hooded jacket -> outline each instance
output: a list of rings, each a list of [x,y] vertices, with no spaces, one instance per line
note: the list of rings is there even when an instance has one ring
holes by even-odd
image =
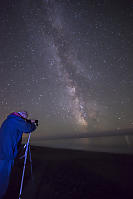
[[[0,159],[3,160],[5,159],[10,160],[14,160],[17,155],[18,151],[17,148],[18,144],[22,137],[22,134],[25,133],[29,133],[35,130],[36,129],[36,125],[33,123],[27,122],[16,113],[11,113],[3,123],[0,129]]]

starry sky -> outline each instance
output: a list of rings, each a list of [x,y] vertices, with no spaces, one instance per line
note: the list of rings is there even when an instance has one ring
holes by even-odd
[[[0,55],[0,109],[1,113],[0,122],[4,120],[10,112],[22,110],[28,111],[30,118],[39,120],[39,126],[36,132],[33,136],[37,140],[52,136],[57,137],[77,136],[99,134],[102,132],[106,134],[118,130],[122,131],[128,129],[133,129],[133,54],[133,2],[130,0],[107,0],[25,0],[21,1],[13,0],[4,0],[0,2],[0,44],[1,48]],[[129,136],[126,136],[126,142],[130,141]]]

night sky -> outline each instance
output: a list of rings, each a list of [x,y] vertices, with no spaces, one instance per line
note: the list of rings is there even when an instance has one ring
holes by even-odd
[[[132,0],[54,0],[25,0],[21,1],[13,0],[4,0],[0,2],[0,87],[0,124],[6,118],[9,113],[16,111],[24,110],[28,111],[30,118],[39,120],[39,127],[33,137],[39,141],[48,136],[61,137],[69,135],[74,136],[92,132],[96,133],[127,129],[133,129],[133,26],[133,4]],[[123,138],[129,143],[131,138],[127,136]]]

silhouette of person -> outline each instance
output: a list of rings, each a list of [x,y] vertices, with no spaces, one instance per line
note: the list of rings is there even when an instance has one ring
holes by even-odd
[[[6,192],[8,187],[10,176],[11,170],[14,164],[14,160],[16,157],[18,153],[18,145],[22,138],[23,133],[29,133],[35,130],[36,128],[35,120],[28,120],[28,114],[26,111],[22,111],[20,112],[14,112],[9,115],[8,116],[6,120],[2,123],[0,130],[0,199],[2,199]]]

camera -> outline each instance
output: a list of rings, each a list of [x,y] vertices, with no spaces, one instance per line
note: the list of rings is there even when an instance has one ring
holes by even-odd
[[[38,120],[35,120],[35,125],[38,126]]]
[[[34,123],[37,127],[38,125],[38,120],[32,120],[26,119],[25,121],[29,123]]]

